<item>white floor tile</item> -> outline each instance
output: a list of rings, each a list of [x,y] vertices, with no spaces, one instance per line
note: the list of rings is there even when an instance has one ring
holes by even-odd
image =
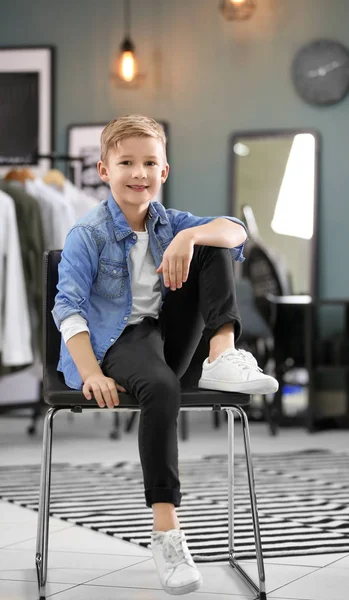
[[[300,556],[289,557],[271,558],[265,559],[265,564],[292,565],[304,566],[313,567],[323,567],[327,565],[338,566],[335,561],[339,561],[344,558],[349,556],[347,553],[331,553],[333,554],[328,554]],[[349,561],[348,564],[349,567]]]
[[[9,524],[0,523],[0,549],[14,543],[25,543],[30,540],[31,542],[35,536],[36,539],[37,531],[37,522],[19,522],[17,523],[7,523]],[[58,520],[58,522],[53,524],[52,531],[61,531],[71,529],[71,524]]]
[[[38,597],[38,588],[37,583],[25,581],[16,581],[6,580],[0,582],[0,600],[36,600]],[[68,590],[71,586],[66,584],[60,584],[48,584],[47,589],[47,598],[51,595],[64,590]]]
[[[162,590],[154,561],[152,559],[115,573],[111,573],[92,582],[88,585],[95,586],[108,586],[120,588],[133,588],[155,590]],[[197,564],[198,568],[202,573],[204,581],[202,589],[200,591],[200,599],[202,594],[230,594],[243,596],[246,598],[252,598],[256,595],[240,580],[237,574],[225,567],[209,567],[206,565]]]
[[[50,583],[81,584],[86,583],[95,578],[106,574],[109,570],[85,569],[48,569],[47,581]],[[2,585],[2,580],[9,580],[37,582],[36,570],[35,567],[30,569],[21,569],[0,571],[0,590]]]
[[[249,587],[236,570],[235,570],[228,564],[221,565],[211,564],[197,564],[203,576],[203,584],[202,591],[208,594],[220,594],[216,597],[221,599],[221,594],[231,594],[243,597],[244,598],[255,598],[256,596],[255,592]],[[256,573],[252,577],[253,581],[258,585]]]
[[[112,573],[91,582],[87,585],[92,586],[113,587],[118,589],[123,588],[158,590],[162,590],[154,561],[151,559],[120,571]],[[221,594],[229,594],[245,598],[254,598],[255,594],[240,580],[236,573],[224,567],[211,568],[206,565],[197,565],[203,576],[204,582],[201,590],[195,594],[195,597],[209,596],[219,594],[221,600]]]
[[[320,600],[348,600],[349,591],[349,569],[325,567],[314,572],[290,584],[285,586],[270,594],[270,598],[282,597],[295,599]]]
[[[139,557],[122,556],[94,555],[91,561],[91,555],[86,555],[90,560],[83,561],[84,555],[69,553],[52,553],[49,556],[49,561],[47,581],[51,583],[82,584],[105,575],[113,571],[133,565],[144,560]],[[32,551],[14,551],[4,550],[0,552],[0,590],[2,585],[2,580],[31,581],[36,583],[37,579],[35,564],[35,553]]]
[[[99,554],[108,553],[132,556],[151,557],[151,551],[136,544],[129,543],[114,537],[90,530],[77,526],[73,526],[68,529],[62,531],[54,532],[50,535],[49,547],[49,551],[64,551]],[[32,538],[24,542],[11,545],[10,548],[17,549],[35,549],[36,545],[36,539]]]
[[[226,593],[251,597],[256,596],[241,578],[229,565],[221,566],[202,564],[197,565],[203,576],[203,586],[202,591],[211,594],[222,594]],[[127,587],[158,589],[160,588],[160,584],[153,559],[127,568],[122,571],[109,574],[93,581],[90,585],[102,586]],[[266,581],[267,591],[279,588],[303,576],[312,572],[312,568],[292,566],[266,565]],[[257,577],[257,572],[252,565],[247,565],[242,563],[250,577],[258,584]]]
[[[17,523],[28,522],[28,523],[37,521],[37,513],[33,511],[6,501],[0,501],[0,523],[10,523],[8,522]]]
[[[147,557],[107,554],[98,553],[100,554],[54,551],[50,550],[48,556],[48,569],[93,569],[102,570],[109,572],[135,564],[148,559]],[[10,548],[0,549],[0,574],[2,570],[30,569],[35,565],[35,551],[31,550],[19,550]]]
[[[317,567],[310,567],[290,565],[281,565],[269,564],[265,563],[266,589],[268,593],[292,582],[313,572]],[[241,561],[241,565],[246,571],[249,576],[258,584],[257,564],[253,565],[253,564]]]
[[[100,600],[168,600],[169,596],[164,590],[124,588],[104,587],[98,587],[98,596],[96,596],[96,587],[83,585],[57,594],[54,597],[55,600],[96,600],[97,597]],[[200,591],[190,594],[189,597],[196,600],[247,600],[247,596],[224,594],[220,595],[210,594]]]
[[[332,567],[330,568],[349,568],[349,555],[347,555],[344,557],[339,558],[336,562],[332,562],[330,566]]]
[[[27,508],[5,501],[0,503],[0,531],[3,526],[11,524],[17,525],[22,528],[22,524],[31,525],[36,536],[38,513]],[[73,524],[58,518],[50,517],[49,526],[50,532],[71,528]]]
[[[153,559],[150,559],[127,568],[122,571],[113,572],[105,576],[90,582],[89,585],[94,586],[127,587],[145,589],[162,589],[155,567]]]
[[[209,594],[231,594],[241,596],[247,598],[255,598],[255,593],[251,589],[241,578],[235,570],[234,570],[228,564],[219,566],[203,564],[197,564],[197,565],[203,576],[203,581],[202,592]]]

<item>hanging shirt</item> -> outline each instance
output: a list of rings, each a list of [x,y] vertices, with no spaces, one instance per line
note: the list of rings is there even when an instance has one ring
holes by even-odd
[[[43,277],[42,270],[43,255],[45,248],[45,244],[41,213],[40,207],[37,199],[26,192],[24,185],[14,181],[9,183],[4,180],[0,179],[0,190],[8,194],[13,200],[16,213],[16,219],[19,236],[22,262],[30,315],[31,320],[32,340],[32,347],[39,349],[41,356],[43,351],[43,321],[42,317]],[[2,376],[8,372],[2,363],[0,366]],[[11,367],[9,372],[13,372],[13,367]]]
[[[85,192],[78,188],[67,179],[65,179],[62,192],[65,199],[73,207],[75,221],[82,217],[90,210],[99,204],[99,200],[89,195]]]
[[[6,366],[14,366],[27,365],[33,362],[33,355],[31,343],[31,332],[29,310],[24,277],[15,208],[13,200],[9,195],[0,190],[0,343],[1,363]]]
[[[62,193],[45,183],[39,177],[34,180],[26,180],[25,187],[28,193],[35,197],[39,201],[42,217],[46,249],[59,249],[63,248],[67,234],[76,221],[75,214],[73,208],[65,198]]]

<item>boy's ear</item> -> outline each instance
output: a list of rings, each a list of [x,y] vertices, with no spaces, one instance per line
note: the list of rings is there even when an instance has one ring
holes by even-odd
[[[109,177],[108,170],[104,163],[100,160],[99,160],[97,164],[97,170],[100,177],[104,182],[109,182]]]
[[[162,184],[165,183],[168,177],[169,172],[169,168],[170,168],[168,163],[166,163],[166,164],[162,170],[161,175],[161,180]]]

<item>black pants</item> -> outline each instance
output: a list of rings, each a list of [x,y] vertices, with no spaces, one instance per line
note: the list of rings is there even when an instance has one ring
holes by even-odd
[[[159,320],[147,316],[140,324],[128,326],[105,356],[102,366],[103,373],[113,379],[139,400],[140,418],[138,436],[140,458],[143,472],[146,504],[149,508],[154,502],[167,502],[179,507],[181,499],[178,463],[177,421],[180,404],[180,380],[186,371],[201,340],[206,345],[206,357],[208,354],[210,337],[225,323],[234,322],[235,340],[240,336],[241,324],[237,306],[231,253],[228,249],[204,246],[195,246],[188,278],[181,288],[166,294]]]

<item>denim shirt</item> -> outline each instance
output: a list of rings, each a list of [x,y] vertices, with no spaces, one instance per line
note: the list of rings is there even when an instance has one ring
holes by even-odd
[[[107,351],[119,337],[127,326],[132,307],[130,250],[137,241],[137,234],[132,230],[119,206],[111,194],[108,199],[102,202],[78,221],[70,231],[66,239],[58,270],[59,276],[58,289],[52,314],[58,330],[63,320],[76,313],[80,314],[88,323],[92,348],[100,365]],[[217,217],[197,217],[188,212],[171,209],[165,209],[160,202],[150,202],[146,222],[150,248],[157,269],[160,265],[165,251],[175,236],[182,230],[208,223]],[[83,382],[72,358],[62,338],[58,370],[63,372],[66,384],[73,389],[82,389]],[[238,261],[243,262],[243,243],[239,246],[231,249],[232,257]],[[169,290],[165,286],[161,275],[162,303]],[[244,226],[242,222],[232,217],[223,217]]]

